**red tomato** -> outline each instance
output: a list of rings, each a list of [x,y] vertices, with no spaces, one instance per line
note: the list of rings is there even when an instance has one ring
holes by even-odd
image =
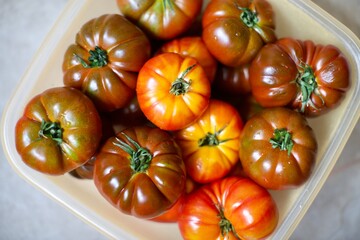
[[[288,106],[301,112],[308,116],[316,116],[322,114],[338,105],[349,87],[349,71],[347,61],[339,49],[332,45],[316,45],[311,41],[302,41],[289,38],[283,38],[272,44],[268,44],[263,47],[251,64],[250,71],[250,80],[254,97],[263,107],[271,107]]]
[[[273,232],[277,225],[278,221],[278,210],[275,202],[267,190],[254,183],[251,179],[238,177],[227,177],[203,186],[188,196],[185,202],[178,222],[181,234],[185,240],[222,239],[260,239],[264,238]]]
[[[96,157],[94,168],[94,181],[95,185],[104,198],[123,213],[146,219],[153,218],[163,213],[174,205],[183,194],[185,190],[186,172],[179,147],[173,139],[168,133],[157,128],[153,128],[145,126],[136,126],[138,127],[129,128],[108,139],[99,152]]]
[[[214,80],[217,68],[217,62],[208,50],[206,46],[200,37],[196,36],[190,37],[184,37],[179,39],[175,39],[171,41],[166,43],[159,49],[158,53],[170,52],[177,53],[185,57],[192,57],[196,59],[203,68],[210,82]]]
[[[204,12],[202,19],[203,30],[202,35],[203,40],[211,53],[218,61],[225,65],[233,67],[248,63],[254,58],[257,53],[265,43],[274,42],[276,39],[275,30],[274,15],[272,7],[266,0],[212,0],[207,6]]]
[[[187,127],[176,132],[175,139],[181,148],[187,172],[192,179],[200,183],[205,183],[213,181],[223,177],[232,169],[239,160],[238,156],[239,146],[239,139],[243,125],[242,119],[235,108],[226,102],[212,99],[207,109],[199,119]]]
[[[74,87],[80,89],[91,98],[99,110],[104,111],[112,111],[124,107],[134,96],[135,92],[137,73],[150,56],[150,42],[144,33],[132,23],[122,16],[115,14],[108,14],[92,19],[83,25],[76,36],[76,43],[69,46],[65,53],[62,69],[64,73],[64,85]]]
[[[158,127],[164,130],[178,130],[187,126],[199,118],[206,109],[209,103],[210,95],[210,83],[206,76],[205,72],[195,59],[190,57],[184,57],[175,53],[163,53],[152,58],[144,64],[139,73],[136,90],[139,104],[142,111],[149,120]]]
[[[294,188],[304,183],[309,177],[315,164],[317,149],[317,142],[313,130],[309,125],[305,117],[298,112],[285,108],[267,108],[256,114],[247,121],[243,129],[240,139],[240,147],[239,156],[246,175],[262,186],[269,189],[285,189]]]
[[[154,38],[165,40],[175,38],[189,29],[201,10],[203,1],[201,0],[153,0],[116,0],[117,4],[122,14],[128,18],[141,28],[147,33]]]
[[[17,121],[15,132],[15,141],[17,150],[25,164],[34,169],[43,173],[54,175],[60,175],[68,172],[84,164],[96,153],[102,136],[101,119],[92,101],[85,95],[81,92],[75,89],[66,87],[56,87],[44,91],[31,99],[25,107],[23,116]]]

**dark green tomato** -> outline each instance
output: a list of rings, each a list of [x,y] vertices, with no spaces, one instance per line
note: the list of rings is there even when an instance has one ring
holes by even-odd
[[[69,46],[65,53],[64,59],[62,67],[64,74],[64,85],[71,86],[80,89],[88,95],[93,101],[99,110],[104,111],[112,111],[124,107],[132,98],[135,94],[135,90],[137,77],[137,73],[150,56],[150,42],[144,33],[137,27],[122,16],[117,14],[107,14],[91,20],[83,25],[76,36],[76,43]]]
[[[100,117],[92,101],[85,95],[81,92],[73,88],[63,87],[56,87],[47,90],[36,96],[28,102],[25,108],[23,116],[19,119],[16,125],[15,134],[16,148],[22,159],[27,165],[36,170],[45,173],[53,175],[59,175],[70,171],[82,165],[90,159],[96,152],[102,136],[102,126]]]
[[[186,175],[185,166],[181,156],[181,152],[177,144],[168,133],[158,128],[153,128],[146,126],[140,126],[129,128],[108,139],[99,152],[95,160],[94,175],[94,181],[97,188],[104,198],[123,213],[141,218],[153,218],[163,213],[172,207],[185,191]]]

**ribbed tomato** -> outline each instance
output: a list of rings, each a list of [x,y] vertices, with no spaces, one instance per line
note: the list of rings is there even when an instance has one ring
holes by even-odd
[[[136,89],[139,105],[145,116],[154,124],[158,127],[164,130],[178,130],[187,126],[199,118],[206,109],[209,103],[210,95],[211,91],[210,84],[205,72],[198,62],[193,57],[184,57],[176,53],[164,53],[155,56],[146,62],[139,72]]]
[[[184,160],[186,166],[187,172],[192,179],[200,183],[207,183],[225,177],[236,164],[239,160],[238,154],[239,148],[239,139],[243,125],[242,119],[236,109],[231,105],[223,101],[212,99],[207,109],[199,119],[187,127],[175,133],[175,138],[182,151]]]
[[[339,49],[332,45],[326,45],[316,44],[310,40],[303,41],[290,38],[283,38],[274,43],[268,44],[262,48],[256,58],[252,61],[250,69],[250,81],[252,88],[252,92],[258,103],[265,107],[275,107],[288,106],[301,112],[308,116],[316,116],[324,113],[338,105],[343,98],[350,84],[348,63],[345,57]]]

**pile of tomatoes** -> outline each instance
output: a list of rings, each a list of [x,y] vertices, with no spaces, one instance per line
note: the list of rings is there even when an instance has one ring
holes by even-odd
[[[45,174],[60,175],[67,173],[79,178],[91,179],[102,196],[123,213],[152,221],[178,223],[183,239],[261,239],[272,233],[278,224],[278,209],[268,190],[280,190],[298,187],[308,179],[315,164],[317,148],[316,137],[306,118],[315,117],[325,113],[338,105],[349,87],[349,71],[346,59],[337,47],[330,45],[319,45],[310,40],[299,40],[289,37],[278,39],[275,33],[275,14],[270,3],[265,0],[212,0],[206,5],[200,0],[162,0],[142,1],[116,0],[120,14],[104,14],[85,23],[76,35],[75,42],[66,50],[62,67],[64,86],[48,89],[30,100],[16,126],[16,147],[23,161],[32,168]]]

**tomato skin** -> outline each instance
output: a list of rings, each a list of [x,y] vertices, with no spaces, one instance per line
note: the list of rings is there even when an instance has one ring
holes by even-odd
[[[108,139],[99,152],[96,157],[94,169],[94,182],[98,190],[106,200],[123,213],[137,217],[147,219],[156,217],[172,207],[185,191],[186,172],[179,147],[168,133],[157,128],[153,128],[146,126],[136,126],[138,127],[129,128]],[[126,138],[124,134],[131,138],[150,153],[152,157],[148,167],[140,171],[133,168],[132,164],[136,163],[138,159],[134,159],[120,147],[118,139],[128,144],[135,151],[135,146]]]
[[[263,107],[275,107],[288,106],[303,113],[307,116],[317,116],[324,113],[337,106],[345,94],[349,86],[349,71],[348,64],[346,59],[339,49],[332,45],[325,45],[316,44],[310,40],[302,41],[291,38],[283,38],[274,43],[265,45],[251,64],[250,71],[250,80],[254,97]],[[307,83],[301,79],[310,79],[308,81],[315,84],[312,91],[304,93],[302,85]],[[303,77],[306,71],[311,72],[312,79]]]
[[[233,67],[248,63],[253,59],[264,43],[272,42],[276,41],[274,15],[272,7],[266,0],[256,0],[252,1],[248,0],[213,0],[207,5],[202,18],[202,24],[203,28],[202,37],[209,50],[216,59],[224,65]],[[245,12],[244,8],[249,9],[252,13],[256,13],[258,21],[251,26],[246,25],[240,16]]]
[[[246,175],[262,186],[269,189],[289,189],[298,187],[308,179],[314,167],[317,150],[317,142],[313,130],[309,125],[305,117],[298,112],[285,108],[277,107],[279,108],[267,108],[256,114],[247,121],[243,129],[240,139],[240,147],[239,156]],[[282,149],[273,145],[269,140],[274,138],[275,129],[285,129],[290,133],[293,144],[292,148],[288,149]]]
[[[92,19],[83,25],[76,36],[76,43],[69,46],[65,53],[62,67],[64,75],[63,79],[64,85],[74,87],[80,89],[92,99],[99,110],[109,112],[123,107],[134,97],[136,84],[137,74],[144,63],[149,59],[151,52],[150,42],[145,34],[138,28],[124,17],[117,14],[106,14],[96,18]],[[98,61],[105,65],[89,67],[85,67],[80,59],[84,61],[90,66],[92,63],[89,58],[91,55],[90,51],[96,52],[98,57],[106,55],[107,61]],[[98,51],[94,51],[99,47]]]
[[[177,53],[185,57],[187,56],[195,58],[203,68],[210,82],[213,82],[217,69],[217,62],[213,56],[209,52],[201,37],[197,36],[192,36],[190,37],[184,37],[172,40],[166,43],[159,49],[158,54],[166,52],[170,52]]]
[[[231,105],[223,101],[212,99],[209,104],[208,108],[198,120],[187,127],[176,132],[175,138],[181,149],[188,175],[194,180],[199,183],[207,183],[223,177],[233,168],[238,161],[239,139],[243,125],[242,119],[236,109]],[[211,138],[215,138],[217,143],[213,143]],[[201,145],[200,140],[204,140]]]
[[[150,36],[153,38],[165,40],[171,39],[176,37],[188,30],[200,12],[202,7],[203,0],[190,1],[188,0],[150,0],[146,1],[140,0],[117,0],[116,2],[121,13],[128,18],[146,32]]]
[[[52,175],[62,175],[82,165],[90,159],[96,152],[102,136],[102,126],[100,116],[91,100],[81,92],[73,88],[63,87],[54,87],[43,92],[33,97],[26,105],[23,115],[16,124],[15,133],[16,148],[25,164],[34,169],[40,172]],[[48,135],[41,134],[43,121],[59,124],[59,127],[62,131],[61,142],[58,142]]]
[[[211,92],[210,83],[206,76],[205,72],[195,59],[190,57],[184,57],[175,53],[163,53],[152,58],[144,64],[139,73],[136,90],[137,94],[137,98],[141,109],[149,121],[158,127],[164,130],[174,131],[184,128],[199,118],[208,106]],[[170,92],[175,81],[180,79],[189,84],[188,88],[185,93],[176,95]]]
[[[227,177],[208,184],[201,187],[187,197],[180,216],[178,223],[180,231],[184,239],[189,239],[193,240],[202,239],[259,239],[264,238],[273,232],[277,225],[278,221],[278,210],[275,202],[267,190],[254,183],[251,179],[239,177]],[[219,225],[221,218],[222,214],[232,225],[234,231],[229,231],[228,234],[223,235]]]
[[[229,95],[236,97],[252,93],[251,92],[250,78],[249,73],[250,63],[244,64],[237,67],[230,67],[222,65],[218,68],[217,74],[216,78],[214,82],[215,87],[220,94],[229,97]]]

